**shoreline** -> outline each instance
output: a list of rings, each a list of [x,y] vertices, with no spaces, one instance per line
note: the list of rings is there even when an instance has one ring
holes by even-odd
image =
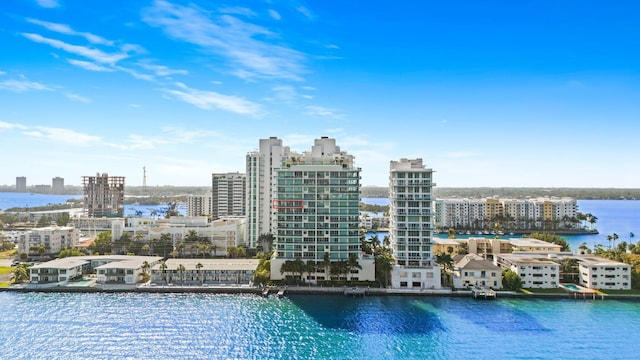
[[[160,294],[192,293],[201,294],[250,294],[263,296],[263,288],[243,286],[137,286],[135,287],[115,287],[111,288],[89,287],[53,287],[47,288],[25,287],[14,287],[0,288],[0,292],[33,293],[137,293]],[[342,295],[346,297],[380,296],[450,297],[475,299],[470,290],[427,289],[421,290],[374,288],[334,287],[317,287],[295,286],[276,287],[272,286],[269,294],[275,297],[278,290],[285,289],[284,296],[289,294],[298,295]],[[504,298],[515,299],[563,299],[584,301],[589,300],[615,300],[640,301],[640,294],[610,294],[598,295],[574,293],[569,292],[563,293],[518,293],[511,291],[496,291],[496,299]],[[359,293],[349,293],[350,289],[359,289]],[[480,301],[490,301],[495,299],[476,298]]]

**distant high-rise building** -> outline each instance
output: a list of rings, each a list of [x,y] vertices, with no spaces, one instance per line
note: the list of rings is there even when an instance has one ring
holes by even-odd
[[[433,261],[432,246],[432,189],[434,185],[432,177],[433,171],[424,166],[421,159],[402,159],[390,162],[389,206],[390,222],[389,240],[396,263],[392,271],[392,287],[397,288],[422,289],[429,288],[440,288],[441,284],[440,273],[440,267]]]
[[[214,173],[212,176],[212,195],[211,199],[212,219],[217,219],[226,216],[244,216],[246,213],[245,193],[246,195],[246,175],[238,173]]]
[[[64,193],[64,179],[60,177],[56,177],[52,179],[52,193],[55,194],[60,194]]]
[[[281,166],[283,159],[289,156],[290,151],[288,147],[283,146],[282,140],[275,137],[271,137],[267,139],[260,139],[259,144],[259,149],[246,155],[246,204],[247,226],[247,240],[250,248],[255,248],[258,244],[258,238],[264,234],[273,234],[272,223],[272,209],[271,205],[273,192],[275,188],[274,181],[275,170]]]
[[[124,216],[124,191],[125,177],[121,176],[110,176],[106,173],[101,174],[97,173],[96,176],[83,176],[84,204],[84,210],[89,217],[101,217]]]
[[[26,177],[20,176],[22,177],[16,177],[16,192],[27,192]]]
[[[191,195],[187,196],[187,216],[191,217],[200,216],[210,216],[212,213],[212,197],[210,193],[203,195]]]

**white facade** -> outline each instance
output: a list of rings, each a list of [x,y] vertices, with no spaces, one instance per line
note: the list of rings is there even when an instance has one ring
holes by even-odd
[[[118,284],[135,285],[141,278],[144,271],[150,272],[151,268],[162,260],[162,257],[140,256],[105,256],[100,259],[105,263],[94,268],[97,274],[97,283],[102,284]],[[149,268],[145,269],[146,264]]]
[[[474,254],[460,255],[456,257],[452,272],[453,278],[453,284],[455,288],[467,288],[472,286],[489,287],[495,290],[501,289],[502,285],[502,280],[501,269],[489,261],[484,259],[478,255]]]
[[[260,235],[267,234],[273,234],[272,223],[272,201],[273,197],[275,176],[275,170],[281,166],[283,159],[289,156],[290,151],[288,147],[283,146],[282,140],[275,137],[267,139],[260,139],[259,145],[259,149],[246,155],[246,203],[247,225],[247,238],[249,247],[254,248],[258,245],[258,239]]]
[[[631,290],[631,269],[629,265],[595,256],[585,255],[571,257],[578,261],[579,267],[580,285],[593,289],[612,290]]]
[[[498,254],[494,255],[494,263],[504,269],[510,269],[521,277],[523,284],[523,288],[558,288],[560,279],[560,265],[549,259],[548,255],[542,254]]]
[[[390,162],[390,174],[389,197],[390,201],[389,214],[390,219],[389,238],[392,251],[396,264],[392,271],[392,286],[399,288],[440,288],[440,267],[433,261],[432,222],[432,189],[435,185],[432,180],[433,171],[424,166],[421,159],[402,159]]]
[[[81,278],[84,270],[88,268],[89,262],[83,257],[68,257],[66,258],[58,259],[32,266],[29,268],[30,276],[30,282],[29,286],[34,287],[44,287],[63,286],[68,284],[70,280]]]
[[[72,227],[65,227],[51,226],[53,227],[36,228],[26,231],[17,234],[18,251],[28,253],[33,246],[44,246],[46,249],[45,254],[56,254],[65,249],[69,249],[78,244],[80,239],[80,234],[79,230]]]

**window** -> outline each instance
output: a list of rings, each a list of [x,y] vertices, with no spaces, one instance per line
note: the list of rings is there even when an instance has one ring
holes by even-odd
[[[406,281],[404,282],[400,282],[400,287],[405,287],[405,288],[407,287],[407,283]]]
[[[421,283],[419,282],[412,282],[412,287],[421,287]]]
[[[421,278],[421,273],[417,272],[413,272],[415,273],[412,273],[412,278]]]

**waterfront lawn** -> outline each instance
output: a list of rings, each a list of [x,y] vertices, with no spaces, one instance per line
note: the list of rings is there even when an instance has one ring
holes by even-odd
[[[7,259],[14,258],[17,252],[17,250],[15,249],[10,250],[1,252],[0,253],[0,259]]]
[[[0,267],[0,287],[9,287],[10,283],[11,275],[13,268],[9,267]]]
[[[630,290],[598,290],[601,292],[605,294],[616,295],[640,295],[640,289],[632,289]]]
[[[528,288],[530,289],[525,289],[529,292],[527,293],[536,294],[565,294],[568,292],[567,291],[561,288],[546,288],[542,289],[536,288]]]

